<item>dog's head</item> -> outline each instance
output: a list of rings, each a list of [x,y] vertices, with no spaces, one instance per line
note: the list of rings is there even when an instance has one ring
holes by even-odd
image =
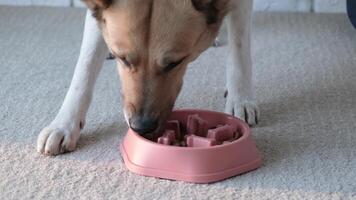
[[[131,128],[141,134],[152,133],[159,129],[170,113],[181,88],[187,64],[195,59],[206,49],[211,45],[218,33],[221,23],[229,8],[229,0],[84,0],[99,22],[103,36],[110,50],[117,59],[123,94],[125,116]]]

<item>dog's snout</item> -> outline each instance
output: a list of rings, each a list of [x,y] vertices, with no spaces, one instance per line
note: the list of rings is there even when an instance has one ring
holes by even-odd
[[[158,120],[154,118],[146,116],[136,116],[131,118],[130,118],[129,122],[130,124],[130,128],[136,132],[141,135],[143,135],[154,132],[158,127]]]

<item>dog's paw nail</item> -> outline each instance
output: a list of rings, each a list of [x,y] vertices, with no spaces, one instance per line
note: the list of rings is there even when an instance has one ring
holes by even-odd
[[[75,148],[77,141],[79,137],[79,129],[74,131],[70,131],[69,129],[61,128],[55,128],[47,127],[42,130],[39,135],[37,141],[37,151],[42,154],[49,156],[52,156],[64,153],[69,151],[73,151]]]
[[[237,101],[232,100],[228,98],[227,99],[225,110],[225,112],[239,118],[243,120],[250,125],[253,126],[257,125],[259,121],[260,115],[258,107],[253,101],[251,102],[240,103]]]
[[[228,96],[228,90],[225,90],[224,94],[224,98],[227,98]]]

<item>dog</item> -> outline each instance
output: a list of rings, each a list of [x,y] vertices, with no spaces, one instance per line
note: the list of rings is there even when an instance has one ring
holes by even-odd
[[[194,60],[213,43],[225,18],[227,23],[229,54],[227,64],[227,92],[225,112],[242,119],[252,126],[258,124],[259,114],[252,85],[252,68],[250,36],[253,0],[104,0],[83,0],[88,7],[81,50],[72,81],[64,101],[55,119],[45,128],[40,132],[37,142],[37,150],[41,153],[47,155],[56,155],[75,150],[81,131],[85,124],[85,117],[91,101],[94,85],[106,57],[111,52],[117,60],[119,74],[122,86],[122,94],[125,119],[130,128],[142,135],[157,132],[162,126],[172,110],[176,99],[181,89],[183,78],[188,64]]]

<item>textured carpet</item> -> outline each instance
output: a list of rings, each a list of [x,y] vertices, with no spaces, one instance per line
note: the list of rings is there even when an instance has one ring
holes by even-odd
[[[68,89],[80,47],[85,11],[80,9],[24,8],[0,7],[0,199],[238,199],[356,199],[356,31],[352,29],[345,15],[333,14],[291,14],[257,13],[254,20],[253,53],[257,96],[262,115],[261,124],[252,130],[257,144],[264,157],[263,166],[255,171],[217,183],[200,185],[143,177],[130,173],[123,164],[117,148],[127,129],[121,109],[119,91],[120,87],[114,62],[110,61],[106,63],[98,81],[92,106],[89,112],[87,124],[80,139],[78,151],[55,157],[46,157],[38,154],[35,149],[36,138],[40,130],[54,118]],[[226,47],[210,49],[191,65],[186,76],[186,83],[177,104],[178,108],[187,107],[210,109],[221,111],[224,106],[223,94],[226,52]]]

